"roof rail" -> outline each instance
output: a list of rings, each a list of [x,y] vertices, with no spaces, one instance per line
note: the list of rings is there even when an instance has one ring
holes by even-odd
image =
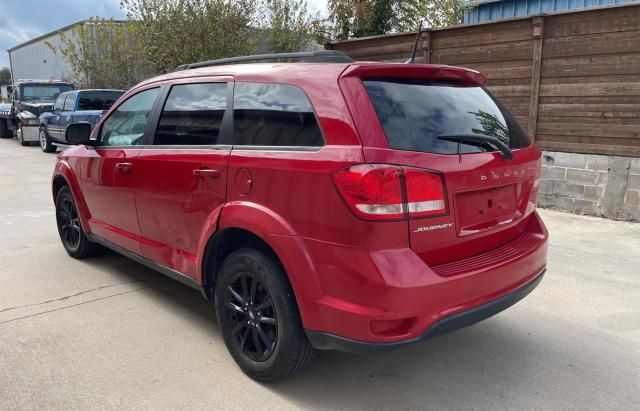
[[[311,63],[350,63],[354,61],[351,58],[340,52],[333,50],[320,50],[322,51],[304,52],[267,54],[244,56],[227,58],[180,65],[173,71],[178,71],[196,68],[231,64],[257,62],[265,62],[269,61],[276,62],[281,61]]]

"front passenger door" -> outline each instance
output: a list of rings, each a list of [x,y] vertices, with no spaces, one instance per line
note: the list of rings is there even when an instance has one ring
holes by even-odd
[[[54,104],[52,112],[49,117],[48,122],[47,130],[50,138],[64,141],[64,135],[61,135],[59,128],[60,113],[63,111],[64,107],[65,100],[68,94],[63,92],[57,99]]]
[[[76,98],[77,99],[79,95],[78,93],[73,93],[68,95],[65,101],[64,105],[63,110],[60,114],[59,121],[59,125],[60,139],[64,141],[65,137],[66,128],[72,121],[72,114],[75,109]]]
[[[95,148],[88,148],[85,156],[81,157],[81,176],[82,188],[90,214],[89,224],[92,233],[111,243],[141,256],[140,235],[133,186],[135,176],[138,171],[134,166],[134,160],[139,154],[149,132],[150,118],[161,88],[156,87],[141,91],[129,97],[113,110],[102,123],[97,138],[98,142]]]

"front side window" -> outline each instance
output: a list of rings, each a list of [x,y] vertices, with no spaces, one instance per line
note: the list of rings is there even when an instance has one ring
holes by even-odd
[[[463,134],[484,135],[497,138],[512,148],[522,148],[531,144],[531,140],[506,109],[483,88],[479,86],[471,86],[439,81],[382,79],[378,80],[365,79],[364,84],[384,131],[390,147],[396,149],[445,154],[465,153],[494,150],[490,147],[475,145],[463,142],[459,146],[457,142],[443,140],[438,138],[450,134]]]
[[[227,83],[202,83],[200,84],[192,84],[176,85],[172,87],[160,117],[153,145],[218,145],[218,139],[226,106],[227,92]]]
[[[311,146],[315,147],[324,145],[322,134],[316,119],[312,105],[302,90],[296,86],[277,84],[247,83],[239,82],[234,85],[234,145],[280,146]]]
[[[73,93],[68,95],[64,104],[64,111],[73,111],[74,109],[76,97]]]
[[[56,100],[54,104],[53,111],[62,111],[64,107],[65,99],[67,96],[67,94],[61,94]]]
[[[117,107],[109,116],[103,124],[101,132],[101,146],[119,146],[144,145],[144,132],[155,100],[159,93],[159,88],[153,88],[141,92],[129,98]]]

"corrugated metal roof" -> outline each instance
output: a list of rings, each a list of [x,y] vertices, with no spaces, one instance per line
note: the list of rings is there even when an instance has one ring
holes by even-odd
[[[480,0],[475,2],[477,5],[469,12],[464,16],[464,23],[476,23],[537,14],[584,8],[639,2],[640,0]]]
[[[6,50],[7,52],[11,52],[15,50],[28,45],[58,34],[61,32],[67,31],[77,25],[83,24],[88,20],[81,20],[44,34],[12,47]],[[113,20],[114,22],[119,23],[125,23],[127,20]]]

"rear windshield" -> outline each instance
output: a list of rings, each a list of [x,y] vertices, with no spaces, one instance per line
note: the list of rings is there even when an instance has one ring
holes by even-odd
[[[395,149],[447,154],[463,153],[489,151],[495,151],[491,147],[462,142],[459,148],[457,142],[439,140],[438,136],[449,134],[478,134],[496,137],[512,148],[522,148],[530,145],[531,141],[522,128],[498,101],[493,98],[484,88],[477,86],[468,86],[444,82],[426,81],[376,79],[363,81],[383,128],[390,147]]]
[[[97,110],[108,110],[114,103],[124,92],[122,91],[90,91],[79,93],[78,111]]]

